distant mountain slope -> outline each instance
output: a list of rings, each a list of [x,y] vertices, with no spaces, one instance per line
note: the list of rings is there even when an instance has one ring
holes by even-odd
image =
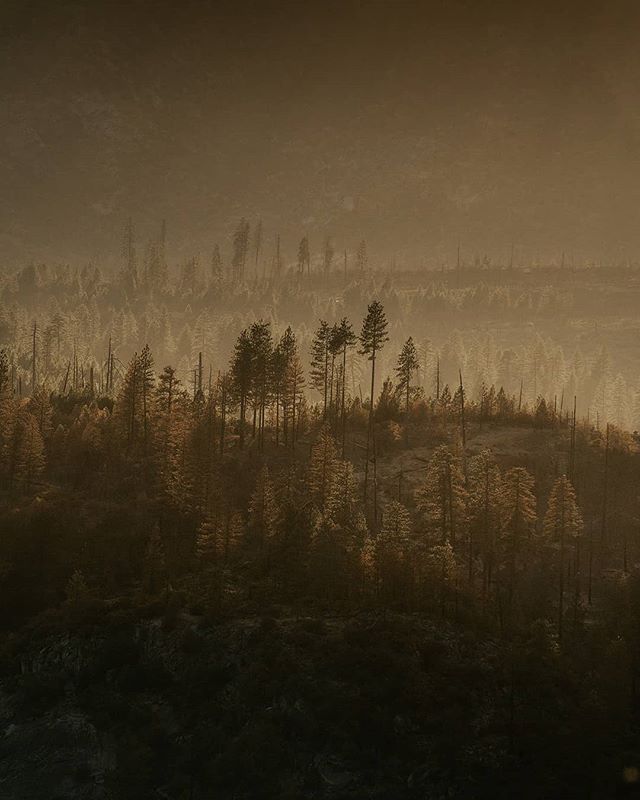
[[[639,204],[636,58],[626,29],[631,20],[585,9],[578,18],[500,11],[464,3],[424,7],[347,4],[309,8],[286,3],[249,4],[241,11],[223,3],[89,3],[68,1],[54,6],[41,2],[5,4],[1,57],[2,123],[0,130],[0,259],[8,265],[34,259],[114,261],[123,220],[131,214],[147,236],[167,217],[175,258],[226,240],[240,215],[264,219],[269,242],[281,232],[286,255],[292,258],[301,233],[308,232],[317,248],[328,234],[350,249],[364,236],[381,259],[452,261],[459,239],[466,259],[478,252],[504,259],[512,241],[531,257],[558,257],[561,250],[611,259],[633,257],[640,247],[636,210]]]

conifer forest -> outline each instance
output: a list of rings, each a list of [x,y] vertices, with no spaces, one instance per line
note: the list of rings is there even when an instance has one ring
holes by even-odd
[[[640,797],[640,259],[637,118],[630,112],[640,79],[632,10],[587,1],[575,15],[560,4],[420,3],[414,0],[295,4],[287,2],[97,2],[37,0],[0,9],[6,116],[0,128],[0,791],[1,800],[554,800]]]

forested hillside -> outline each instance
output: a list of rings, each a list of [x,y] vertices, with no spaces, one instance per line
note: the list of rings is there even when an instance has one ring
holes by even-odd
[[[392,352],[393,320],[380,300],[371,300],[361,321],[320,322],[304,350],[291,326],[279,333],[270,321],[255,319],[239,332],[219,370],[199,348],[192,370],[159,365],[143,339],[125,362],[118,359],[115,335],[108,337],[105,362],[92,355],[93,341],[68,337],[65,316],[51,320],[42,340],[34,323],[31,353],[2,350],[0,357],[0,528],[3,718],[0,777],[10,797],[510,797],[608,797],[636,786],[639,655],[639,441],[621,428],[578,416],[576,396],[526,398],[489,382],[470,392],[462,368],[449,386],[436,356],[433,392],[421,385],[422,356],[411,336]],[[18,768],[18,754],[27,752],[29,769]]]
[[[2,0],[0,18],[0,800],[603,800],[640,796],[640,53],[640,5],[626,0],[515,0]]]

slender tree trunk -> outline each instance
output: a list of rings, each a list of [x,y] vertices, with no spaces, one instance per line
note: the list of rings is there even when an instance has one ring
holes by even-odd
[[[220,441],[219,448],[220,446],[220,456],[222,457],[224,453],[226,418],[226,390],[225,381],[223,381],[221,391],[221,418]]]
[[[137,388],[136,385],[136,381],[138,368],[137,353],[134,356],[134,366],[132,382],[131,400],[130,419],[129,439],[128,444],[133,440],[135,429],[135,400]]]
[[[242,450],[244,446],[245,436],[245,428],[246,406],[246,394],[243,392],[240,399],[240,423],[239,446]]]
[[[329,405],[329,412],[330,420],[333,420],[334,384],[334,373],[335,357],[332,353],[331,360],[330,374]]]
[[[374,400],[375,374],[375,359],[376,353],[374,347],[372,354],[371,387],[371,395],[367,437],[364,483],[364,500],[365,506],[367,499],[369,464],[369,456],[370,452],[371,436],[373,428]]]
[[[295,451],[296,417],[296,405],[297,383],[297,376],[294,376],[293,384],[292,399],[292,415],[291,436],[292,450]]]
[[[373,498],[374,530],[377,530],[378,524],[377,499],[378,497],[377,472],[377,452],[376,448],[375,425],[372,428],[372,446],[373,468],[373,486],[374,494]]]
[[[604,563],[604,553],[606,545],[607,531],[608,497],[608,482],[609,460],[610,430],[609,422],[606,427],[605,451],[605,455],[603,481],[603,494],[601,520],[600,540],[601,570]]]
[[[326,419],[327,410],[328,388],[328,359],[329,353],[327,344],[325,342],[325,353],[324,376],[324,387],[323,410],[323,423]]]
[[[454,520],[453,498],[452,483],[452,478],[450,466],[448,464],[447,469],[447,485],[449,510],[451,545],[455,552],[456,544],[456,534]]]
[[[345,447],[346,425],[345,393],[346,377],[346,345],[345,343],[343,350],[342,381],[341,394],[341,410],[342,432],[342,440],[341,455],[343,461],[345,457]]]
[[[36,360],[36,347],[37,325],[34,321],[33,327],[32,350],[32,383],[31,392],[33,396],[36,390],[37,375]]]
[[[466,434],[465,415],[464,392],[461,370],[459,374],[460,382],[460,397],[461,429],[463,452],[463,459],[466,464]],[[466,473],[466,467],[465,469],[465,475]]]
[[[565,540],[565,524],[564,497],[563,500],[560,534],[560,550],[559,581],[559,600],[558,623],[558,637],[561,642],[563,633],[564,592],[564,562]]]

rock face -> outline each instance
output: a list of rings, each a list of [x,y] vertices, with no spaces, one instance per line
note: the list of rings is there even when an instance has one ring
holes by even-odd
[[[105,775],[115,767],[115,752],[107,734],[98,730],[76,694],[79,679],[95,657],[98,641],[62,636],[48,637],[45,644],[35,648],[30,647],[16,658],[15,663],[20,675],[5,683],[0,711],[0,796],[8,800],[66,798],[80,798],[84,800],[101,800],[108,796],[105,787]]]
[[[4,658],[0,718],[0,796],[4,800],[117,800],[127,798],[235,797],[334,797],[366,791],[369,797],[384,789],[401,796],[412,766],[393,756],[376,765],[377,753],[414,738],[417,730],[404,681],[417,690],[420,667],[412,639],[426,636],[426,629],[416,630],[403,645],[406,664],[390,662],[389,624],[370,619],[357,622],[342,619],[308,620],[283,615],[279,620],[250,618],[214,625],[180,614],[171,621],[156,619],[101,622],[76,633],[29,634]]]
[[[140,620],[133,612],[125,619],[109,612],[98,623],[73,624],[76,634],[32,632],[5,649],[0,659],[0,797],[4,800],[124,800],[163,798],[174,800],[256,800],[272,798],[491,798],[497,800],[518,795],[522,800],[563,795],[567,760],[554,761],[553,719],[561,715],[572,725],[565,682],[540,661],[529,675],[531,692],[518,694],[516,728],[509,728],[509,662],[498,641],[481,641],[444,620],[430,621],[418,615],[364,614],[356,618],[301,619],[285,612],[277,619],[251,618],[212,623],[186,615]],[[509,736],[523,748],[530,769],[525,787]],[[581,766],[588,784],[588,764]]]
[[[0,793],[7,800],[39,799],[45,800],[78,798],[82,800],[102,800],[108,796],[105,789],[105,773],[114,767],[113,750],[105,747],[96,728],[74,703],[68,703],[57,707],[52,711],[31,720],[10,724],[4,728],[4,735],[0,743]]]

